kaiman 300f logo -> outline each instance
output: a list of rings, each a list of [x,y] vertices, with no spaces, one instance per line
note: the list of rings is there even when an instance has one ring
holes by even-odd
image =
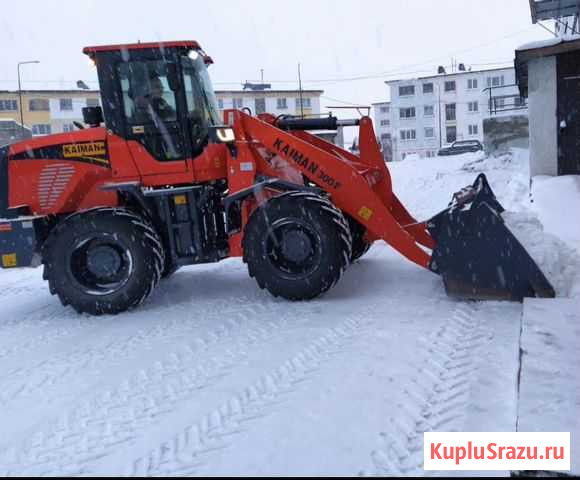
[[[67,144],[63,145],[62,149],[63,157],[69,159],[82,159],[92,161],[104,165],[109,165],[109,161],[107,157],[106,144],[104,141],[98,141],[96,142],[85,143]]]

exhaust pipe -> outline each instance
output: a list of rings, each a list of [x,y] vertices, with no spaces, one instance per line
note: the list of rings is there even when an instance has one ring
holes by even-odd
[[[300,130],[304,131],[313,130],[336,130],[341,126],[358,126],[360,122],[359,119],[350,119],[340,120],[333,116],[323,117],[312,117],[308,118],[285,116],[277,120],[276,125],[278,128],[289,131],[294,130]]]

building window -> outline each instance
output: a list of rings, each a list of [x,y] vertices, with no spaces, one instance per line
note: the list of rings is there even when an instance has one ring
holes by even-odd
[[[311,108],[311,98],[302,98],[302,106],[304,108]],[[301,108],[300,100],[301,100],[300,98],[296,98],[296,108],[299,109]]]
[[[17,111],[18,107],[17,100],[0,100],[0,111]]]
[[[73,109],[73,102],[71,98],[61,98],[60,101],[60,110],[63,111],[72,111]]]
[[[446,129],[446,139],[447,143],[452,143],[456,141],[457,137],[457,130],[455,126],[448,126]]]
[[[385,134],[381,134],[381,140],[390,140],[391,138],[391,134],[389,133],[383,133]]]
[[[474,125],[469,125],[468,128],[469,135],[478,135],[478,125],[476,124]]]
[[[468,79],[468,89],[477,89],[478,87],[478,81],[475,77],[474,79]]]
[[[35,135],[46,135],[51,134],[51,125],[49,124],[36,124],[32,125],[32,134]]]
[[[433,83],[424,83],[422,86],[423,90],[423,94],[428,94],[433,93],[434,89]]]
[[[280,109],[286,109],[288,108],[287,103],[287,99],[285,98],[277,98],[277,108]]]
[[[74,124],[70,123],[72,124],[63,124],[63,133],[69,133],[74,131]]]
[[[416,112],[415,107],[412,107],[408,108],[401,108],[400,111],[400,118],[402,119],[406,119],[415,118],[416,114]]]
[[[410,85],[406,86],[400,86],[399,89],[399,96],[411,96],[415,94],[415,88],[413,85]]]
[[[221,99],[218,99],[218,108],[221,110],[225,109],[224,108],[224,104],[223,99],[219,98]]]
[[[478,112],[478,102],[476,101],[472,102],[468,102],[468,111],[471,112]]]
[[[390,120],[381,120],[380,123],[381,126],[389,126],[390,124]]]
[[[402,141],[406,141],[415,140],[416,138],[416,131],[414,130],[401,130],[400,132],[400,136]]]
[[[383,113],[389,113],[390,109],[388,106],[383,106],[381,107],[380,108],[380,112]]]
[[[450,104],[446,104],[445,107],[445,115],[446,121],[455,121],[456,119],[456,105],[457,104],[454,103]]]
[[[445,92],[452,92],[456,91],[456,82],[454,81],[446,81],[444,87]]]
[[[503,86],[505,81],[504,76],[505,75],[501,75],[499,76],[487,77],[487,87],[494,87]]]
[[[425,117],[429,117],[434,115],[434,106],[432,105],[428,105],[424,106],[424,115]]]
[[[256,115],[267,112],[266,111],[266,99],[264,98],[256,98],[255,101],[255,107]]]
[[[425,138],[434,138],[434,128],[432,127],[426,127],[424,132],[425,134]]]
[[[241,98],[233,98],[233,108],[236,109],[241,109],[243,106],[243,99]]]
[[[100,102],[98,98],[87,98],[86,101],[86,106],[89,107],[96,107],[100,106]]]
[[[29,102],[29,110],[32,111],[50,111],[49,104],[49,100],[47,99],[30,99]]]

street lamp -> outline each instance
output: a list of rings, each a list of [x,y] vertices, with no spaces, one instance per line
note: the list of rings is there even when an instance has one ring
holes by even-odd
[[[33,60],[35,61],[31,61],[19,62],[17,66],[18,74],[18,84],[19,102],[21,121],[21,127],[24,128],[23,115],[22,94],[21,85],[20,70],[20,66],[26,64],[36,64],[41,63],[37,60]]]

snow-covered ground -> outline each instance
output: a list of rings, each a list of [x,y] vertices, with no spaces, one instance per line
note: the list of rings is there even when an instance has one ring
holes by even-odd
[[[423,431],[515,431],[518,421],[518,379],[522,304],[503,302],[464,302],[446,297],[441,279],[411,264],[384,244],[376,244],[364,258],[351,267],[337,286],[320,300],[300,304],[277,300],[257,288],[240,261],[231,259],[217,264],[185,268],[164,282],[143,308],[120,316],[95,318],[78,315],[50,296],[38,270],[0,271],[0,426],[0,475],[55,474],[136,475],[177,474],[200,475],[423,475]],[[557,226],[542,232],[542,199],[530,204],[526,151],[516,151],[511,155],[487,159],[480,154],[402,162],[390,165],[396,194],[422,220],[444,208],[455,191],[473,181],[477,173],[484,171],[500,201],[510,212],[506,219],[556,287],[559,296],[576,303],[580,295],[578,276],[579,250],[558,238]],[[542,431],[541,414],[532,426]],[[561,398],[577,399],[567,391]]]

